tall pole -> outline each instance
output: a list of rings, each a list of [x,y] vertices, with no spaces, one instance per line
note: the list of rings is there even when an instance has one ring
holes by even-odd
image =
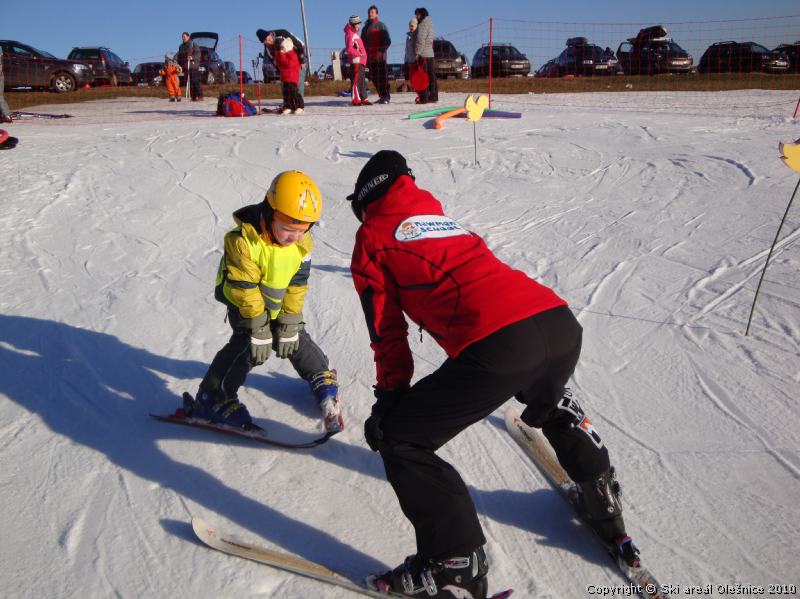
[[[242,62],[243,58],[242,40],[242,36],[240,33],[238,37],[239,47],[239,67],[238,76],[240,101],[242,101],[244,96],[243,91],[243,76],[244,70]],[[245,116],[243,112],[241,116]]]
[[[489,50],[488,87],[488,92],[489,106],[491,109],[492,95],[492,83],[493,71],[492,67],[493,61],[493,19],[494,18],[490,17],[489,22]]]
[[[307,68],[309,69],[309,73],[311,73],[312,64],[311,57],[311,53],[309,43],[309,38],[308,33],[305,13],[304,6],[304,0],[300,0],[301,13],[302,17],[303,24],[304,38],[306,61]]]

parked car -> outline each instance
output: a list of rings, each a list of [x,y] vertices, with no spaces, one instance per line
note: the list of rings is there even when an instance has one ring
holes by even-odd
[[[35,89],[49,89],[59,93],[68,92],[91,83],[93,79],[92,71],[88,64],[78,61],[60,59],[47,52],[38,50],[28,45],[12,40],[0,40],[2,55],[4,78],[4,89],[10,89],[20,87],[29,87]]]
[[[132,74],[128,64],[107,47],[74,47],[68,55],[68,60],[78,60],[86,63],[92,68],[94,79],[92,84],[107,84],[115,87],[119,85],[132,85]]]
[[[492,77],[528,76],[530,72],[530,63],[526,56],[511,44],[494,44],[491,48]],[[472,61],[471,74],[472,78],[489,77],[489,45],[484,45],[476,51]]]
[[[190,37],[200,49],[201,56],[199,63],[199,70],[201,77],[201,82],[208,85],[223,84],[228,80],[225,66],[216,51],[218,40],[218,34],[213,32],[192,32]],[[181,86],[185,85],[186,79],[186,72],[180,78]]]
[[[387,64],[388,80],[392,80],[405,79],[405,65],[402,63],[391,63]]]
[[[691,73],[693,68],[693,57],[671,38],[667,36],[667,31],[662,25],[641,29],[635,38],[631,38],[619,45],[616,56],[625,74],[644,74],[649,75],[667,73]]]
[[[267,83],[280,80],[280,72],[269,57],[265,55],[261,55],[263,61],[263,65],[262,69],[264,82]]]
[[[575,37],[567,40],[565,50],[556,58],[546,63],[538,70],[535,76],[544,77],[587,76],[603,76],[616,75],[619,71],[619,64],[614,54],[610,49],[604,49],[594,44],[590,44],[586,37]]]
[[[789,56],[781,51],[771,51],[762,45],[752,42],[745,42],[725,41],[712,44],[703,54],[698,64],[697,71],[703,73],[723,73],[760,71],[775,73],[784,73],[789,71]]]
[[[800,73],[800,39],[792,44],[782,44],[772,50],[774,51],[781,52],[787,56],[789,63],[789,72],[796,73]]]
[[[464,79],[469,78],[469,66],[461,53],[457,51],[454,45],[449,41],[442,39],[437,39],[433,41],[434,59],[434,69],[437,79],[447,79],[451,78]]]
[[[251,75],[246,71],[236,71],[234,75],[235,78],[232,80],[237,83],[238,83],[240,76],[242,79],[242,84],[249,84],[253,83],[253,79]]]
[[[159,71],[164,67],[164,62],[147,62],[136,65],[132,73],[132,84],[141,87],[152,86],[156,87],[163,85],[163,78]]]
[[[230,61],[224,61],[223,65],[225,72],[225,78],[227,82],[238,82],[238,72],[234,63]]]
[[[538,68],[534,73],[534,77],[541,78],[554,78],[561,77],[560,71],[555,58],[549,60]]]

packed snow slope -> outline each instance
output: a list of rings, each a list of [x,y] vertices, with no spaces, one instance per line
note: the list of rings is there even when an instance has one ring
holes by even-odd
[[[75,115],[63,121],[23,120],[10,126],[20,145],[0,155],[0,245],[3,249],[0,330],[0,594],[9,598],[118,597],[347,597],[348,592],[207,549],[195,541],[188,521],[193,514],[248,539],[325,564],[354,578],[397,563],[414,550],[413,534],[384,478],[380,457],[365,446],[361,427],[373,401],[374,363],[349,267],[357,223],[345,200],[369,155],[387,147],[406,155],[420,185],[440,198],[448,214],[481,235],[502,259],[557,290],[571,305],[584,327],[584,349],[572,385],[606,442],[622,483],[628,528],[655,574],[687,595],[689,585],[713,585],[713,597],[730,595],[721,585],[800,584],[800,359],[800,205],[796,202],[782,230],[762,288],[749,337],[743,334],[761,270],[798,177],[778,160],[777,143],[800,137],[791,118],[796,92],[749,92],[701,95],[642,94],[637,106],[618,107],[616,95],[578,96],[496,96],[494,108],[522,111],[522,119],[484,119],[477,123],[478,162],[474,164],[473,125],[453,118],[440,130],[404,117],[415,110],[410,94],[398,94],[391,105],[356,109],[337,101],[310,98],[303,117],[211,118],[216,103],[184,106],[146,99],[41,109]],[[338,369],[348,429],[314,451],[284,451],[154,421],[147,413],[173,411],[183,390],[194,392],[208,363],[230,334],[223,308],[211,295],[223,237],[235,208],[261,200],[274,174],[302,168],[317,181],[325,196],[324,221],[313,230],[316,246],[305,314],[308,329]],[[469,485],[488,539],[492,590],[514,587],[516,597],[563,598],[624,591],[605,555],[505,433],[500,410],[442,448]],[[240,397],[271,435],[306,440],[319,432],[318,414],[308,388],[287,362],[273,357],[251,375]],[[432,339],[413,329],[411,340],[419,378],[435,369],[444,357]],[[440,105],[462,103],[464,97],[444,94]]]

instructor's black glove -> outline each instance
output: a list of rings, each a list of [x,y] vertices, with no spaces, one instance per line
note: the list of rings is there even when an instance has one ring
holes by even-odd
[[[383,431],[380,425],[382,417],[390,410],[391,406],[405,394],[408,389],[391,390],[375,388],[374,393],[377,401],[373,404],[370,417],[364,422],[364,434],[368,445],[372,451],[378,451],[381,443],[384,437]]]

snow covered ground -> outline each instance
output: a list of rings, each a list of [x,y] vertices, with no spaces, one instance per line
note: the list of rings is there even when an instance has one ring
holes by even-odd
[[[369,155],[388,147],[405,153],[420,185],[441,198],[449,215],[483,236],[500,257],[554,288],[569,301],[584,327],[584,351],[572,385],[610,448],[623,488],[628,527],[655,574],[687,596],[690,585],[713,585],[714,597],[732,594],[716,585],[800,584],[800,359],[800,205],[793,206],[768,270],[749,338],[743,335],[758,278],[798,176],[778,160],[777,143],[800,137],[791,116],[797,92],[742,92],[719,94],[673,94],[544,96],[496,96],[494,108],[524,112],[519,120],[484,119],[477,124],[479,166],[473,164],[473,125],[455,118],[437,131],[403,117],[416,109],[409,94],[397,94],[390,105],[353,110],[338,99],[310,98],[304,117],[211,118],[216,103],[171,105],[162,100],[137,99],[39,109],[74,114],[74,119],[21,121],[9,127],[21,145],[0,155],[0,245],[3,249],[0,327],[0,579],[4,598],[110,597],[346,597],[348,592],[206,549],[195,541],[188,520],[196,514],[244,538],[323,563],[354,578],[397,563],[414,550],[412,533],[385,481],[380,459],[363,442],[361,423],[370,410],[374,369],[365,326],[348,270],[356,222],[344,200]],[[317,244],[306,313],[308,328],[339,371],[348,429],[315,451],[283,451],[156,422],[147,413],[172,411],[182,390],[194,391],[210,360],[229,335],[223,309],[212,297],[213,279],[232,210],[259,200],[277,171],[306,169],[325,193],[324,222],[314,231]],[[491,589],[514,587],[515,597],[562,598],[623,591],[623,582],[594,542],[504,431],[500,411],[442,449],[469,484],[489,541]],[[251,375],[242,397],[259,423],[280,438],[305,439],[318,432],[317,411],[307,388],[286,362],[273,358]],[[433,371],[444,356],[432,340],[412,334],[418,377]],[[441,105],[462,103],[463,96],[443,93]]]

